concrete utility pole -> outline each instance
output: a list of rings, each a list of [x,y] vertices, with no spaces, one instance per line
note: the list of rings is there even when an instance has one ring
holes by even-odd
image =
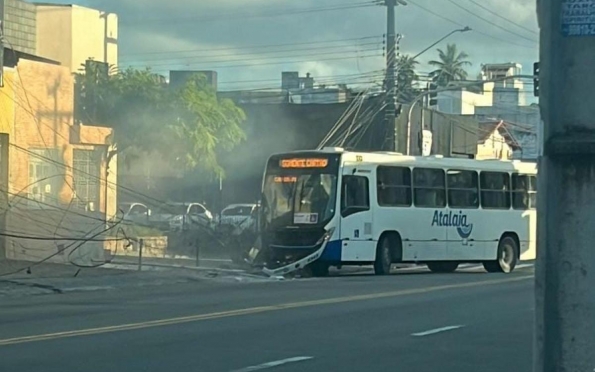
[[[387,18],[386,73],[386,96],[385,119],[387,131],[387,140],[388,146],[387,150],[391,151],[395,151],[397,147],[396,140],[397,136],[395,123],[396,113],[396,91],[396,78],[395,74],[396,58],[396,44],[395,21],[395,12],[396,0],[385,0],[385,4],[387,7]]]
[[[595,25],[592,20],[595,15],[595,0],[537,0],[537,8],[540,31],[540,78],[539,89],[541,112],[544,123],[544,144],[539,166],[538,223],[538,259],[536,271],[536,323],[534,372],[591,372],[595,370],[595,248],[593,244],[595,240],[595,106],[592,94],[595,84],[592,64],[595,59]]]

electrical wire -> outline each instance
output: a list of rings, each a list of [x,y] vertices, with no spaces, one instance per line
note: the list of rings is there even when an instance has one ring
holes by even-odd
[[[208,62],[189,62],[159,63],[147,64],[151,67],[172,66],[185,66],[189,67],[194,66],[208,65],[209,69],[216,70],[227,68],[250,67],[257,67],[265,65],[274,65],[291,64],[307,62],[313,62],[339,60],[367,58],[374,57],[380,57],[382,54],[368,54],[356,56],[352,56],[354,52],[343,52],[339,53],[331,52],[330,53],[304,54],[300,56],[307,57],[305,56],[316,57],[322,55],[332,55],[341,54],[346,56],[326,58],[316,58],[271,62],[254,63],[250,64],[222,65],[211,66],[212,63],[259,61],[268,60],[268,58],[257,58],[238,60],[227,60]],[[361,51],[362,52],[371,52],[378,51],[378,48],[369,48]],[[147,66],[147,65],[138,63],[140,64],[129,64],[128,67],[132,67]],[[293,56],[281,57],[279,58],[293,58]]]
[[[195,49],[191,49],[168,51],[153,51],[149,52],[127,53],[122,54],[122,57],[150,55],[158,55],[165,54],[169,55],[181,53],[208,52],[230,50],[230,51],[248,49],[253,50],[275,48],[289,46],[314,45],[334,43],[342,43],[352,41],[358,41],[374,39],[379,39],[383,36],[374,35],[376,36],[369,36],[353,38],[337,39],[322,41],[316,41],[298,42],[274,44],[255,44],[231,47],[227,47]]]
[[[125,64],[129,65],[131,63],[123,63],[127,60],[137,61],[139,63],[146,62],[181,61],[199,59],[206,59],[204,63],[219,63],[223,61],[219,60],[209,60],[212,58],[264,55],[268,55],[266,58],[280,58],[301,57],[306,51],[324,50],[329,52],[325,54],[344,52],[344,53],[358,51],[361,47],[374,45],[378,47],[382,44],[379,40],[374,42],[368,42],[354,45],[350,44],[337,45],[333,46],[324,46],[300,48],[294,48],[283,50],[279,50],[251,51],[243,53],[206,54],[183,56],[172,56],[170,53],[168,56],[147,58],[132,58],[128,59],[122,58],[119,60],[119,64]],[[227,61],[234,62],[242,62],[247,59],[225,59],[223,62]],[[299,53],[296,55],[282,55],[286,53]],[[274,56],[281,53],[281,56]],[[357,48],[354,50],[350,50],[353,48]]]
[[[130,19],[121,21],[122,25],[141,23],[145,23],[149,22],[153,24],[164,22],[175,22],[177,24],[187,22],[198,22],[203,23],[221,21],[235,20],[239,19],[244,20],[246,19],[291,16],[313,13],[357,9],[377,6],[372,0],[367,2],[350,3],[330,5],[320,7],[287,9],[269,12],[253,13],[248,12],[226,13],[215,14],[203,17],[169,18],[154,18],[152,19],[144,17],[137,20]]]
[[[474,0],[467,0],[484,10],[488,12],[494,16],[503,20],[511,24],[532,34],[538,35],[538,33],[534,30],[532,30],[518,23],[513,21],[506,17],[502,16],[496,12],[478,2]]]
[[[417,7],[443,20],[447,21],[460,27],[467,27],[461,23],[451,19],[445,16],[415,2],[411,0],[408,0],[408,2]],[[480,30],[474,29],[474,32],[483,36],[505,43],[525,48],[532,49],[536,49],[537,47],[536,45],[532,46],[525,45],[513,42],[513,41],[501,38],[488,33],[484,32]]]
[[[481,16],[465,7],[461,5],[453,0],[446,0],[458,8],[493,26],[508,33],[515,36],[537,44],[538,42],[537,40],[526,37],[518,33],[506,28],[501,26],[494,22],[482,16]]]

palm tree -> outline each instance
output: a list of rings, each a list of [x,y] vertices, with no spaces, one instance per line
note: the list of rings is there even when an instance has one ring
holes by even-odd
[[[410,56],[405,55],[399,57],[396,63],[397,67],[397,79],[396,84],[397,90],[398,102],[403,103],[410,103],[418,93],[418,91],[415,86],[415,81],[419,79],[415,69],[419,62]]]
[[[430,77],[435,81],[437,85],[442,87],[447,86],[451,81],[465,80],[468,75],[464,68],[466,66],[470,66],[471,62],[467,60],[469,55],[463,51],[459,52],[457,49],[456,44],[448,44],[446,50],[437,49],[439,56],[439,61],[433,60],[428,63],[436,69],[430,73]]]

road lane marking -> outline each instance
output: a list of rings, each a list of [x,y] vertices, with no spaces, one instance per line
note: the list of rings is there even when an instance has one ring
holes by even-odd
[[[179,317],[161,319],[149,321],[68,331],[17,337],[5,339],[0,339],[0,346],[4,346],[25,343],[101,334],[167,326],[200,321],[240,316],[276,311],[308,307],[354,302],[429,293],[454,289],[460,289],[510,283],[533,279],[533,275],[502,279],[487,280],[475,282],[454,284],[386,292],[324,299],[255,307]]]
[[[439,333],[453,330],[462,328],[465,326],[463,325],[455,325],[453,326],[449,326],[433,329],[426,331],[417,333],[413,333],[412,336],[417,337],[421,337],[435,334]]]
[[[300,357],[296,357],[264,363],[263,364],[247,367],[233,371],[234,372],[249,372],[261,370],[275,367],[290,363],[294,363],[303,361],[313,359],[313,357],[307,356]]]

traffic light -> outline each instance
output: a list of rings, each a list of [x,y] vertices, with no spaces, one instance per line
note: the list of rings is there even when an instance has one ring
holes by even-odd
[[[534,96],[537,97],[539,96],[539,71],[540,69],[539,62],[535,62],[533,65],[533,73],[534,79],[533,77],[534,91]]]
[[[431,93],[429,93],[429,105],[430,107],[435,106],[437,106],[438,102],[437,97],[437,92],[434,91],[438,89],[438,86],[434,83],[430,83],[428,88]]]

